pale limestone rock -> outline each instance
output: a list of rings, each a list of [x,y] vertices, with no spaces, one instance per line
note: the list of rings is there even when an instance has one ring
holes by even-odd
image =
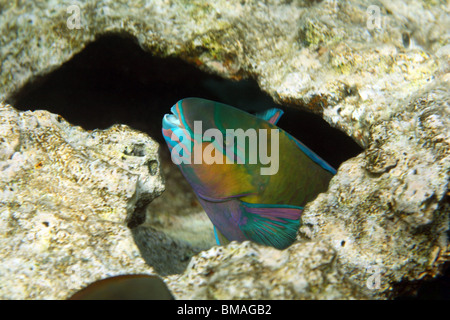
[[[1,157],[0,162],[0,276],[1,289],[0,294],[1,299],[64,299],[91,282],[110,276],[128,273],[153,273],[152,268],[145,264],[126,224],[127,216],[131,217],[138,205],[144,205],[160,194],[164,187],[157,167],[151,171],[148,164],[153,161],[158,161],[158,145],[147,136],[121,125],[103,131],[99,130],[87,132],[78,127],[72,126],[59,116],[44,111],[28,112],[19,112],[8,105],[0,104]]]
[[[336,258],[336,253],[326,242],[307,242],[297,243],[283,251],[268,247],[262,247],[247,241],[242,243],[233,242],[225,247],[215,247],[201,253],[193,258],[184,274],[170,276],[165,280],[177,299],[252,299],[256,300],[273,299],[365,299],[369,297],[350,280],[348,276],[340,271],[339,262]]]

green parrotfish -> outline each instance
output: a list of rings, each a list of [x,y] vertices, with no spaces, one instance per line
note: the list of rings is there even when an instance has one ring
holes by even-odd
[[[177,102],[171,109],[172,114],[166,114],[162,120],[163,135],[171,152],[172,160],[181,170],[213,224],[217,244],[223,244],[235,240],[241,242],[247,240],[281,249],[286,248],[294,242],[301,222],[301,216],[304,206],[322,192],[326,191],[330,180],[336,172],[330,165],[299,141],[275,125],[283,113],[281,109],[273,108],[254,115],[225,104],[198,98],[187,98]]]
[[[139,274],[135,275],[125,275],[115,276],[96,281],[76,293],[69,298],[71,300],[173,300],[174,298],[162,279],[155,275],[148,275]]]

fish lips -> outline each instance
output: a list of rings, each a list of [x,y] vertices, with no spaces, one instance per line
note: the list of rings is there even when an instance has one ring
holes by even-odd
[[[171,114],[165,114],[163,120],[163,129],[170,130],[177,128],[181,128],[182,127],[181,122],[177,115],[176,110],[174,105],[171,109]]]
[[[181,142],[182,143],[186,131],[177,111],[176,106],[172,106],[170,114],[165,114],[163,118],[162,125],[162,130],[163,136],[168,146],[170,151]]]

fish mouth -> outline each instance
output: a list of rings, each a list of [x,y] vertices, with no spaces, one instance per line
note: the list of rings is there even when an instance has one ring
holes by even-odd
[[[181,122],[177,114],[175,106],[174,105],[171,109],[171,113],[169,114],[165,114],[163,120],[163,128],[170,129],[174,128],[178,128],[182,127]]]

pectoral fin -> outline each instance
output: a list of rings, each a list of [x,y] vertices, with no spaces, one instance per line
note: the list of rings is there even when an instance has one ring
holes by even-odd
[[[300,225],[300,219],[303,208],[298,206],[284,205],[257,204],[241,202],[242,217],[239,226],[243,233],[248,239],[258,243],[274,247],[278,249],[283,249],[287,247],[295,241],[297,232]]]

